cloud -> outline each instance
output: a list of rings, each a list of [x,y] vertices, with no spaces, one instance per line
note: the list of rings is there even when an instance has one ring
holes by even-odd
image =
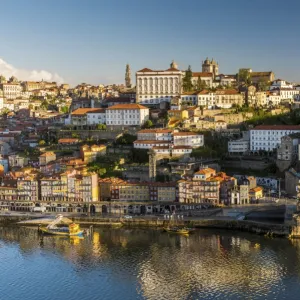
[[[20,80],[27,81],[39,81],[43,79],[45,81],[51,81],[49,82],[55,81],[59,83],[63,83],[64,82],[63,78],[56,73],[51,73],[47,71],[43,70],[31,70],[19,69],[8,63],[2,59],[0,57],[0,75],[2,75],[8,79],[9,77],[14,76],[18,79]]]

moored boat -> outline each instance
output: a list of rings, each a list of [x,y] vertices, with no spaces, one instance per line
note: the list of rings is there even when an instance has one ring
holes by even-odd
[[[167,227],[163,229],[165,230],[164,231],[171,233],[175,233],[180,234],[187,235],[193,231],[193,229],[186,228],[172,227]]]
[[[82,236],[84,232],[84,231],[80,229],[79,225],[75,223],[71,223],[70,225],[62,227],[57,226],[62,220],[63,216],[62,215],[58,215],[54,221],[50,223],[47,227],[39,227],[39,231],[45,234],[53,235],[68,236]]]

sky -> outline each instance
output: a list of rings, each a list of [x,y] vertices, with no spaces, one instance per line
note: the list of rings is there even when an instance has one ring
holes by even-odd
[[[275,1],[267,0],[216,0],[212,1],[194,0],[102,0],[17,0],[9,1],[0,0],[1,9],[0,20],[0,74],[7,76],[13,75],[22,80],[50,80],[69,83],[73,86],[83,82],[94,84],[124,83],[125,65],[130,63],[133,83],[135,80],[135,72],[145,67],[153,69],[167,69],[173,58],[178,64],[180,69],[185,70],[190,64],[194,72],[201,71],[201,63],[207,56],[218,61],[220,73],[227,74],[236,74],[239,68],[251,68],[255,71],[274,71],[276,77],[300,83],[300,1],[296,0]]]

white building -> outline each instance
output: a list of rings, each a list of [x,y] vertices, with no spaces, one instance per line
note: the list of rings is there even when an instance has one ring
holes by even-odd
[[[93,109],[89,111],[88,110],[86,114],[87,116],[87,125],[100,124],[106,124],[106,110],[102,108],[98,108],[100,109]]]
[[[270,87],[270,90],[277,89],[285,88],[289,89],[293,89],[293,85],[289,83],[284,80],[280,79],[277,79],[273,81]]]
[[[167,129],[144,129],[146,130],[141,130],[137,133],[138,139],[134,143],[134,148],[141,149],[151,149],[154,147],[175,147],[174,149],[178,150],[177,152],[181,151],[180,149],[184,149],[189,151],[182,151],[184,152],[188,152],[191,151],[187,149],[199,147],[204,145],[204,135],[192,132],[182,132],[174,131]],[[165,148],[161,148],[161,150],[165,150]],[[188,146],[190,148],[184,148]]]
[[[202,90],[202,91],[198,93],[198,101],[197,105],[199,106],[203,106],[209,108],[209,109],[214,107],[216,105],[215,98],[215,93],[207,90]]]
[[[198,134],[193,132],[174,132],[173,135],[173,140],[174,146],[190,146],[193,148],[199,147],[204,145],[204,137],[202,134]]]
[[[280,104],[281,100],[280,93],[276,90],[277,91],[273,90],[272,91],[268,91],[266,94],[266,101],[268,106],[276,106]]]
[[[278,89],[277,87],[277,89],[273,89],[270,91],[275,92],[277,92],[280,96],[280,101],[287,101],[294,102],[294,98],[300,93],[300,90],[299,90],[295,88],[282,88]]]
[[[271,151],[277,148],[281,143],[281,137],[289,135],[292,133],[300,132],[300,126],[294,125],[261,125],[254,128],[250,130],[250,150],[253,151],[265,150],[266,151]]]
[[[148,119],[149,121],[149,108],[146,107],[139,104],[119,104],[110,107],[106,109],[106,124],[110,126],[114,125],[123,126],[133,126],[131,125],[139,126],[143,125]]]
[[[3,92],[3,96],[7,98],[8,99],[15,99],[21,95],[22,90],[22,86],[20,84],[16,83],[3,83],[2,86]]]
[[[192,75],[192,85],[196,87],[200,78],[201,82],[202,83],[203,83],[208,87],[210,88],[213,87],[213,73],[209,72],[193,72]],[[185,76],[185,71],[184,74]]]
[[[173,156],[179,155],[180,156],[186,154],[191,154],[192,152],[192,147],[190,146],[155,146],[152,148],[156,154],[161,154],[161,155],[169,153],[170,154]]]
[[[165,141],[172,141],[173,137],[172,136],[173,130],[169,129],[144,129],[137,132],[138,141],[139,140],[146,140]]]
[[[169,148],[172,144],[171,145],[171,141],[155,140],[135,140],[133,144],[135,149],[151,149],[154,147],[165,147]]]
[[[160,103],[165,101],[170,102],[172,97],[179,96],[181,92],[182,80],[182,72],[177,69],[177,65],[174,63],[172,63],[169,69],[161,71],[157,71],[145,68],[136,72],[136,102],[145,105],[157,105]]]
[[[242,154],[246,153],[249,149],[250,144],[249,140],[240,139],[238,140],[228,141],[228,153],[231,154]]]

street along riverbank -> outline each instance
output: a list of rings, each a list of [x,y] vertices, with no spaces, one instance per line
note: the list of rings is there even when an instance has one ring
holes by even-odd
[[[177,220],[175,225],[199,228],[205,228],[222,229],[251,232],[264,235],[273,236],[288,237],[292,229],[291,225],[282,224],[249,220],[238,220],[230,218],[215,217],[211,218],[207,217],[194,217],[192,218],[187,218],[183,220]],[[148,216],[142,217],[135,217],[131,219],[119,218],[111,218],[96,216],[80,216],[74,217],[68,216],[69,219],[83,226],[107,226],[118,227],[125,226],[123,227],[162,228],[172,224],[172,221],[164,219],[163,217]],[[2,215],[0,218],[0,224],[14,224],[20,226],[32,226],[45,225],[51,222],[54,219],[50,217],[36,218],[29,216],[8,216]]]

